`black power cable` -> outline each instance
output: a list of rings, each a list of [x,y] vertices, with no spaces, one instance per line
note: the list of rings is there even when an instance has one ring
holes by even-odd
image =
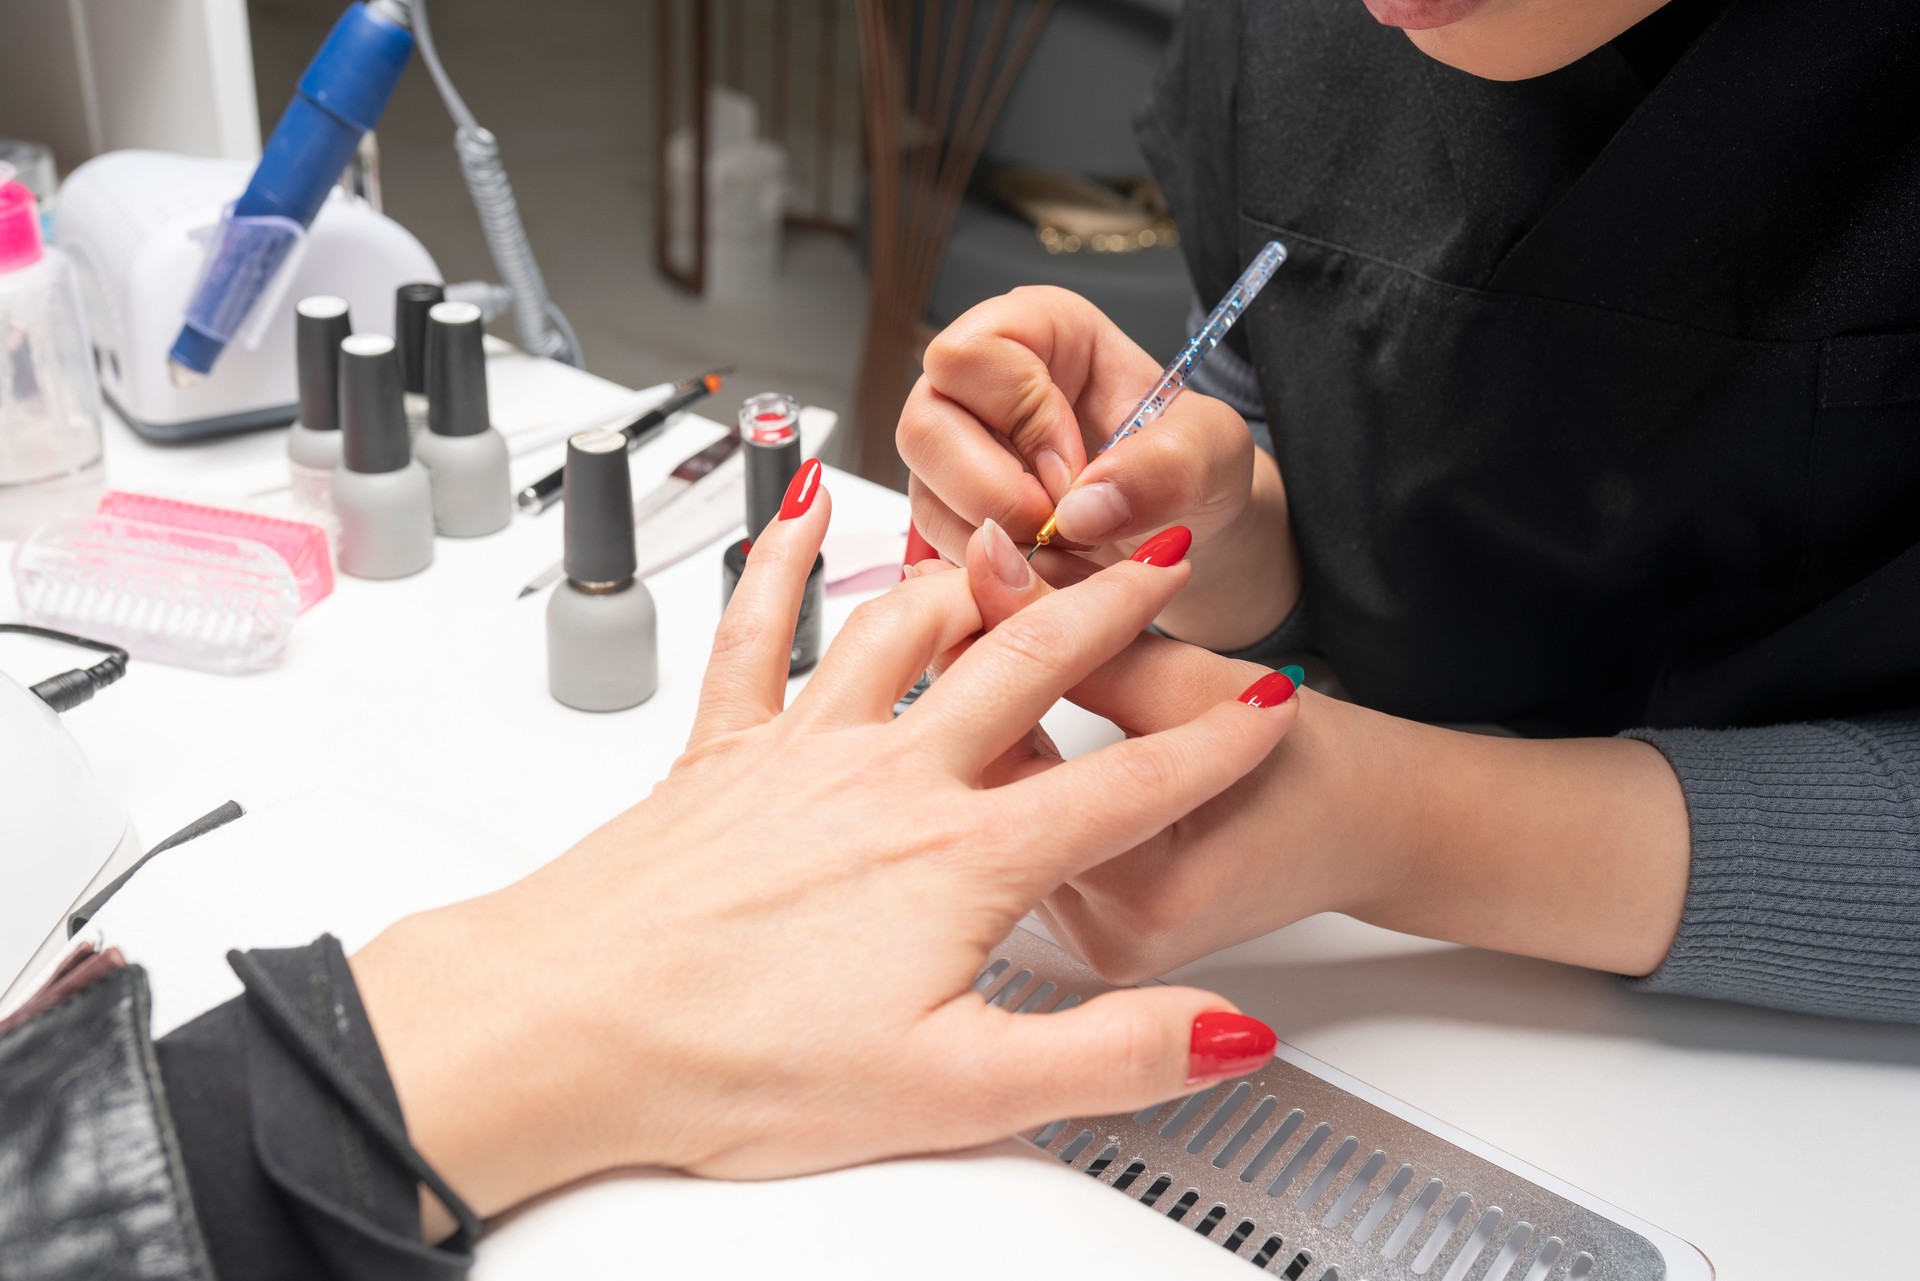
[[[129,658],[128,652],[118,646],[54,630],[26,624],[0,623],[0,633],[22,634],[105,652],[109,657],[89,668],[70,670],[45,679],[31,686],[31,690],[57,712],[64,712],[90,699],[97,690],[115,682],[125,674]]]

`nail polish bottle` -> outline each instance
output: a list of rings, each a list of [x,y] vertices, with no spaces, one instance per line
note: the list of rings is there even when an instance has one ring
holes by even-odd
[[[322,295],[301,299],[296,308],[296,351],[298,416],[287,437],[289,478],[294,501],[303,511],[331,517],[331,482],[341,457],[338,405],[339,344],[352,333],[347,301],[339,297]]]
[[[445,300],[444,287],[439,283],[418,282],[400,285],[395,293],[394,336],[398,348],[403,380],[405,415],[410,434],[416,438],[427,426],[428,404],[425,365],[426,332],[430,308]]]
[[[546,616],[549,690],[558,702],[584,711],[618,711],[650,699],[657,687],[657,625],[654,601],[644,583],[638,580],[631,480],[624,436],[598,428],[570,437],[564,472],[564,578],[550,598]]]
[[[430,474],[435,528],[442,536],[471,537],[494,533],[508,525],[512,511],[507,442],[490,423],[483,340],[483,319],[479,307],[467,302],[437,303],[428,314],[425,361],[428,396],[428,430],[414,438],[414,454]]]
[[[778,515],[788,484],[803,464],[798,402],[782,393],[762,393],[746,399],[738,413],[746,472],[746,539],[728,546],[723,554],[723,604],[729,600],[746,566],[752,540]],[[817,663],[821,653],[824,606],[824,556],[817,556],[806,582],[791,649],[789,676],[805,673]]]
[[[338,561],[341,572],[364,578],[383,579],[403,577],[424,569],[432,562],[434,533],[430,484],[426,471],[412,457],[402,402],[401,372],[393,339],[382,335],[356,334],[340,342],[339,399],[343,459],[332,480],[331,495],[340,530]]]

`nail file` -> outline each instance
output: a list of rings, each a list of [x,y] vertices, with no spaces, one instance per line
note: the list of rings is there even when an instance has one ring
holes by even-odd
[[[1696,1247],[1413,1108],[1282,1042],[1275,1059],[1260,1070],[1135,1114],[1062,1119],[1023,1137],[1063,1162],[1183,1225],[1269,1274],[1306,1281],[1710,1281],[1714,1270]],[[1025,930],[1015,930],[973,986],[989,1003],[1020,1013],[1055,1013],[1113,989],[1061,948]]]

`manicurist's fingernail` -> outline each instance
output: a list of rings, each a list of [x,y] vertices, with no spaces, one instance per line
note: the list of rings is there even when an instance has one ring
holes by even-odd
[[[1296,687],[1304,687],[1305,681],[1305,672],[1302,666],[1295,664],[1289,664],[1277,670],[1286,675],[1292,680]]]
[[[1277,1034],[1261,1021],[1236,1012],[1218,1011],[1198,1015],[1192,1026],[1188,1085],[1241,1074],[1256,1068],[1271,1058],[1277,1044]]]
[[[778,516],[779,520],[790,520],[805,514],[810,508],[819,491],[822,472],[822,466],[818,459],[807,461],[791,480],[785,494]]]
[[[1162,567],[1175,566],[1186,557],[1192,544],[1191,530],[1183,526],[1173,526],[1155,535],[1140,546],[1131,558],[1135,562]]]
[[[1295,680],[1285,671],[1273,671],[1259,678],[1239,696],[1239,701],[1254,707],[1274,707],[1286,702],[1294,696],[1297,686]]]
[[[1130,517],[1130,505],[1117,486],[1109,482],[1097,482],[1066,493],[1057,506],[1057,527],[1061,535],[1073,541],[1090,545],[1098,543],[1107,535],[1123,526]]]
[[[1036,454],[1033,463],[1034,472],[1051,498],[1065,493],[1072,481],[1071,470],[1058,452],[1050,448],[1043,448]]]
[[[1026,561],[1014,546],[1006,533],[996,522],[989,518],[982,526],[988,563],[995,575],[1006,587],[1017,591],[1024,590],[1030,585],[1032,573]]]

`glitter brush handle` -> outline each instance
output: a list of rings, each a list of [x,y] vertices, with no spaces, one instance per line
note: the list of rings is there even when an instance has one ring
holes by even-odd
[[[1166,367],[1152,390],[1141,400],[1127,420],[1113,433],[1098,452],[1102,454],[1160,417],[1185,387],[1190,377],[1224,337],[1286,259],[1286,248],[1275,240],[1265,246],[1175,358]]]
[[[1175,358],[1166,366],[1153,388],[1137,405],[1130,416],[1097,451],[1097,457],[1159,418],[1179,395],[1195,371],[1230,330],[1288,256],[1284,244],[1272,240],[1259,253]],[[1057,526],[1057,513],[1041,529],[1028,559],[1054,537]]]

